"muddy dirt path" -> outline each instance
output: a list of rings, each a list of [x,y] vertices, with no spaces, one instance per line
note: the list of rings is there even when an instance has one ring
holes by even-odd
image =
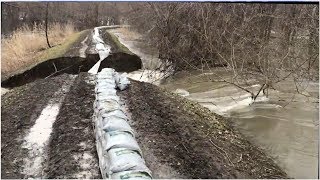
[[[100,178],[93,133],[91,118],[93,112],[92,107],[94,99],[93,92],[95,86],[88,83],[87,73],[80,73],[77,77],[74,75],[62,75],[44,80],[38,80],[34,82],[14,89],[2,96],[1,113],[2,128],[1,135],[2,140],[1,147],[2,151],[1,160],[1,178],[8,178]]]
[[[23,149],[21,145],[26,142],[24,138],[26,137],[30,130],[35,124],[36,121],[41,114],[42,110],[46,107],[49,101],[65,82],[70,81],[71,77],[67,75],[62,75],[62,76],[45,80],[39,80],[21,87],[16,88],[5,94],[1,99],[1,141],[2,139],[1,148],[2,152],[1,157],[1,178],[24,178],[23,169],[24,160],[28,155],[28,149]]]
[[[49,144],[49,148],[48,165],[45,171],[47,175],[47,178],[77,178],[94,179],[101,178],[99,171],[97,155],[96,152],[92,121],[94,96],[94,85],[87,83],[89,78],[87,73],[80,73],[78,77],[66,97],[63,103],[59,114],[53,126],[53,132]]]
[[[126,103],[128,110],[131,114],[132,122],[132,127],[136,130],[138,142],[141,146],[147,165],[153,173],[153,178],[287,178],[286,174],[264,153],[259,149],[243,138],[241,134],[233,128],[227,119],[212,113],[207,109],[197,104],[177,96],[165,92],[156,86],[146,83],[131,81],[131,85],[129,89],[120,93]]]
[[[47,102],[47,106],[44,108],[39,116],[36,120],[34,124],[26,135],[23,140],[22,148],[28,151],[23,163],[23,174],[28,178],[30,177],[35,178],[42,177],[42,173],[44,161],[48,157],[46,152],[48,143],[52,130],[52,126],[55,121],[60,109],[62,101],[64,100],[66,94],[69,90],[74,80],[75,76],[71,76],[71,78],[65,81],[62,85],[53,95],[51,99]]]

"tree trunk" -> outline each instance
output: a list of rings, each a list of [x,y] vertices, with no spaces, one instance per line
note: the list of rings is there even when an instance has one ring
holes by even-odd
[[[48,35],[48,14],[49,6],[49,2],[47,2],[46,5],[46,10],[45,25],[45,32],[47,44],[50,49],[51,47],[51,46],[49,42]]]
[[[96,2],[95,7],[95,26],[99,26],[99,4],[100,3]]]

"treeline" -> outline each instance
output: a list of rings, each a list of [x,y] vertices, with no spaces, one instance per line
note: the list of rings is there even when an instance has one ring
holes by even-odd
[[[123,23],[124,20],[122,14],[125,14],[128,8],[128,3],[102,2],[2,2],[1,5],[1,22],[2,24],[1,29],[2,35],[6,35],[10,33],[20,27],[27,25],[32,28],[35,24],[44,24],[46,13],[47,3],[48,3],[48,18],[49,24],[59,23],[62,24],[72,23],[76,28],[80,30],[94,27],[100,25],[107,25],[109,21],[110,25]]]
[[[137,3],[132,6],[132,10],[129,21],[131,25],[144,34],[147,34],[153,43],[159,50],[160,58],[172,62],[176,70],[191,69],[207,69],[216,66],[222,66],[234,72],[235,76],[243,78],[260,77],[266,84],[271,85],[269,82],[277,82],[289,76],[308,78],[318,77],[319,60],[319,8],[318,4],[296,4],[252,3],[175,3]],[[281,74],[279,71],[287,72]]]

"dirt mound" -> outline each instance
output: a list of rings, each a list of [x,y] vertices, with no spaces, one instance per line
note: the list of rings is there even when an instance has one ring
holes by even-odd
[[[23,138],[26,134],[28,129],[29,129],[34,125],[36,120],[40,115],[43,109],[46,107],[49,100],[53,95],[64,83],[70,79],[70,75],[61,75],[58,77],[50,78],[45,80],[43,79],[35,81],[24,86],[18,87],[11,90],[1,97],[1,168],[1,178],[7,179],[8,178],[20,179],[25,177],[21,173],[23,162],[23,158],[26,157],[26,150],[20,148],[23,142]]]
[[[215,114],[195,103],[167,92],[151,84],[138,82],[132,80],[129,89],[120,93],[125,100],[132,117],[132,127],[137,131],[137,139],[144,155],[147,165],[153,173],[153,178],[287,178],[287,175],[266,154],[246,140],[243,137],[237,130],[232,127],[229,120]],[[163,165],[168,166],[163,169]]]
[[[92,117],[93,113],[94,89],[94,85],[83,82],[88,80],[87,73],[80,73],[67,95],[60,109],[59,115],[53,125],[53,129],[48,147],[48,154],[47,167],[45,170],[46,178],[61,178],[65,179],[72,178],[97,179],[101,178],[95,144],[95,136],[93,132]]]
[[[44,149],[47,159],[40,166],[44,170],[40,176],[42,178],[73,178],[96,179],[101,178],[96,152],[92,121],[94,94],[94,85],[84,82],[88,80],[87,73],[80,73],[73,83],[62,104],[58,115],[53,125],[49,143]],[[12,178],[18,179],[31,177],[24,173],[25,159],[28,155],[28,150],[23,148],[24,139],[34,125],[39,117],[50,100],[62,85],[71,80],[71,75],[64,74],[50,78],[37,80],[33,82],[13,89],[9,92],[2,96],[1,101],[1,149],[2,153],[1,158],[1,178],[7,179]]]

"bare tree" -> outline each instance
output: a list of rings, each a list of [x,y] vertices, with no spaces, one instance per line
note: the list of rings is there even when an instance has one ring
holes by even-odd
[[[225,71],[233,74],[232,79],[226,79],[218,74],[211,81],[217,81],[231,84],[251,94],[254,101],[261,92],[268,94],[268,89],[277,88],[277,84],[287,79],[291,79],[298,84],[311,78],[318,78],[316,74],[319,62],[315,60],[319,55],[318,46],[318,27],[319,21],[317,4],[261,4],[219,3],[142,3],[131,5],[132,12],[128,15],[130,22],[137,30],[149,35],[150,39],[159,49],[160,58],[164,61],[170,61],[176,71],[188,69],[203,70],[208,70],[214,73],[213,67],[222,67]],[[254,90],[248,88],[251,83],[259,83],[261,88]],[[296,87],[298,94],[301,91]]]
[[[49,11],[48,13],[49,9],[49,2],[47,2],[46,5],[46,9],[45,24],[45,32],[47,44],[50,49],[51,47],[51,46],[49,42],[48,35],[48,15]]]

